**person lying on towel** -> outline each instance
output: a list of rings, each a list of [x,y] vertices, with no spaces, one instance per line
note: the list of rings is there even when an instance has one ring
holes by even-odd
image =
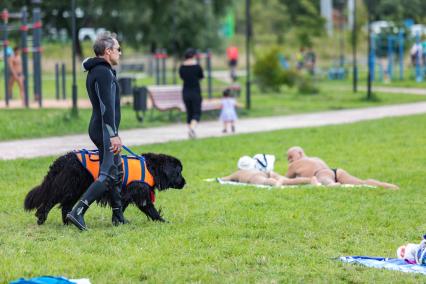
[[[396,185],[371,179],[362,180],[349,174],[348,172],[340,168],[332,169],[321,159],[316,157],[310,157],[306,156],[303,149],[297,145],[288,149],[287,154],[287,158],[289,165],[288,170],[285,176],[288,178],[295,178],[302,177],[309,178],[316,177],[321,184],[327,186],[337,186],[346,184],[355,185],[366,185],[386,188],[387,189],[398,189],[400,188]]]
[[[237,165],[239,170],[226,177],[220,178],[223,180],[251,184],[275,186],[291,185],[310,184],[317,185],[319,184],[316,177],[307,178],[303,177],[295,178],[288,178],[280,175],[272,171],[275,157],[272,155],[257,154],[253,159],[248,156],[244,156],[240,158]]]

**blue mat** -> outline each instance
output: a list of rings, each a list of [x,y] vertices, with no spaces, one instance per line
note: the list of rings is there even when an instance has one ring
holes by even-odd
[[[418,273],[426,275],[426,266],[419,265],[415,264],[410,264],[405,261],[406,260],[394,258],[372,257],[362,256],[343,256],[338,258],[338,260],[348,263],[357,263],[369,267],[377,268],[382,269],[394,270],[409,273]]]

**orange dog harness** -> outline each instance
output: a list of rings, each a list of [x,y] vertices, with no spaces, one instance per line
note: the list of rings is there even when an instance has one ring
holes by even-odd
[[[142,182],[148,185],[152,188],[155,184],[152,174],[148,171],[145,160],[142,156],[133,156],[121,155],[122,162],[123,168],[123,173],[122,187],[124,188],[131,183],[135,181]],[[81,150],[75,150],[74,152],[85,169],[93,176],[94,180],[98,179],[100,166],[99,153],[97,150],[89,150],[83,149]],[[151,192],[151,200],[154,202],[153,198],[155,198],[153,192]]]

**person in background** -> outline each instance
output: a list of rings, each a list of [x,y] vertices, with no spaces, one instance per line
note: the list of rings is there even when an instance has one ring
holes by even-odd
[[[228,64],[230,68],[230,76],[233,82],[234,80],[234,83],[237,79],[237,73],[236,73],[238,61],[238,48],[235,46],[229,46],[226,51],[227,54]]]
[[[223,92],[223,97],[221,101],[221,108],[220,119],[223,123],[223,128],[222,132],[226,134],[228,130],[228,126],[229,124],[232,132],[233,133],[235,133],[235,122],[237,119],[236,106],[237,102],[236,101],[233,97],[230,89],[225,89]]]
[[[24,76],[22,70],[22,65],[21,52],[20,48],[16,46],[16,47],[13,48],[13,52],[8,58],[9,76],[8,85],[8,89],[9,99],[12,99],[13,93],[13,87],[15,82],[17,82],[19,89],[19,94],[23,104],[24,102]]]
[[[288,178],[307,177],[306,178],[316,177],[321,184],[327,186],[337,186],[345,184],[356,185],[367,185],[386,188],[394,190],[400,188],[396,185],[371,179],[362,180],[349,174],[348,172],[340,168],[331,169],[322,159],[315,157],[310,157],[306,156],[303,149],[297,145],[288,149],[287,154],[287,158],[289,165],[288,170],[285,176]]]
[[[196,54],[196,49],[190,48],[186,50],[184,57],[184,61],[179,68],[179,73],[180,77],[183,81],[183,99],[185,106],[186,110],[188,131],[189,138],[196,138],[195,129],[201,118],[201,111],[202,97],[201,93],[200,80],[204,78],[203,69],[197,62],[195,58]]]

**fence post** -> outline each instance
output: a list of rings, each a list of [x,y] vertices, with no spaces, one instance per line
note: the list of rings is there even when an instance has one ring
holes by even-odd
[[[65,63],[62,63],[61,69],[62,73],[62,97],[64,101],[66,98],[66,68]]]
[[[22,60],[22,64],[24,79],[24,103],[27,108],[29,105],[29,101],[28,82],[29,78],[28,73],[28,57],[27,36],[28,31],[27,18],[27,11],[26,7],[23,7],[21,11],[21,48]]]
[[[59,64],[57,63],[55,63],[55,94],[56,100],[59,100],[60,97],[59,92]]]
[[[35,7],[33,10],[33,64],[34,72],[33,70],[34,76],[34,87],[35,99],[39,101],[39,106],[42,107],[42,95],[41,62],[41,30],[42,26],[41,19],[41,12],[40,7]]]
[[[212,70],[211,65],[211,53],[210,49],[207,49],[206,54],[206,60],[207,74],[208,92],[208,98],[212,98],[212,78],[211,74]]]
[[[5,100],[6,106],[9,106],[9,96],[12,94],[9,94],[8,82],[9,78],[8,63],[8,26],[7,28],[8,20],[8,10],[4,9],[2,12],[1,16],[3,21],[2,27],[3,39],[3,46],[4,58],[3,56],[4,62],[4,70],[5,90]]]

